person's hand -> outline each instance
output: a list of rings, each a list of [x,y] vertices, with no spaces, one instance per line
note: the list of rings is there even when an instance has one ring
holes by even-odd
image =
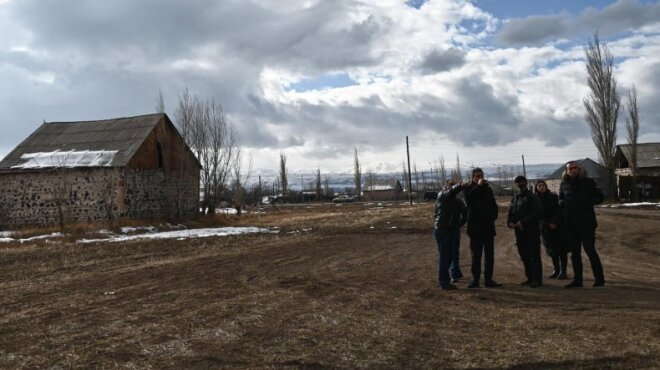
[[[480,178],[478,181],[477,185],[481,186],[482,185],[486,182],[485,181],[483,178]]]
[[[515,224],[515,228],[522,229],[523,225],[522,225],[521,221],[519,221]]]
[[[549,223],[548,226],[550,230],[555,230],[557,229],[557,225],[554,223]]]
[[[508,226],[508,228],[514,228],[515,226],[515,224],[513,223],[509,223]]]

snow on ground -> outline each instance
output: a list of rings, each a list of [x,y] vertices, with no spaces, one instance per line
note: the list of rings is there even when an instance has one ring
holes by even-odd
[[[129,235],[116,235],[108,238],[96,239],[82,239],[77,241],[80,243],[107,242],[119,242],[140,239],[176,239],[180,240],[188,238],[210,237],[258,233],[278,233],[279,231],[265,228],[251,227],[223,227],[219,228],[207,228],[158,232]]]
[[[49,234],[45,235],[39,235],[27,238],[17,239],[16,239],[9,237],[0,237],[0,242],[8,243],[9,242],[17,242],[22,243],[35,240],[61,237],[64,235],[63,234],[59,232]]]
[[[603,205],[600,207],[605,208],[611,208],[628,207],[632,207],[651,206],[660,207],[660,203],[646,202],[639,202],[635,203],[626,203]]]

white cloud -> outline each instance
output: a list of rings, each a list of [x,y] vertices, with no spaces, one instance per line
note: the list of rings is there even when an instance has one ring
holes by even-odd
[[[655,11],[655,7],[625,0],[603,11],[510,21],[504,24],[469,1],[428,1],[417,10],[398,0],[376,2],[268,0],[181,3],[173,0],[136,2],[124,0],[109,3],[61,1],[56,4],[27,0],[3,3],[0,12],[0,78],[7,87],[0,92],[0,108],[4,113],[0,149],[4,155],[42,121],[92,119],[148,113],[154,109],[153,97],[159,89],[164,91],[168,113],[173,114],[177,96],[185,86],[200,97],[220,100],[230,120],[237,125],[243,143],[253,152],[256,166],[277,167],[277,153],[286,150],[294,166],[340,168],[350,166],[352,149],[357,146],[367,162],[391,162],[398,167],[403,139],[407,134],[417,143],[436,143],[417,153],[430,161],[442,154],[451,158],[458,151],[475,162],[502,157],[509,147],[543,148],[541,159],[552,158],[551,151],[562,161],[576,149],[591,151],[581,141],[589,138],[582,114],[582,99],[585,94],[582,45],[569,31],[598,18],[614,35],[608,45],[621,60],[616,69],[622,92],[634,82],[639,90],[643,137],[660,131],[650,118],[658,115],[660,37],[653,33],[657,23],[638,9]],[[346,74],[356,85],[296,92],[288,88],[295,83],[333,74]],[[515,37],[527,37],[545,44],[503,48],[493,42],[500,29]],[[564,30],[534,28],[532,20],[567,25]],[[622,22],[622,14],[635,14],[636,20]],[[545,145],[565,146],[556,150]],[[630,31],[619,35],[616,30]]]

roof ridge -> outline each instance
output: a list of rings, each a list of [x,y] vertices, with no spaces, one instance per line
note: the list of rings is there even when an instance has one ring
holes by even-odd
[[[42,123],[47,124],[53,124],[76,123],[97,122],[108,121],[128,119],[140,118],[152,116],[166,116],[166,113],[153,113],[151,114],[146,114],[133,116],[123,117],[119,117],[103,119],[88,120],[76,121],[55,121],[49,122],[45,121]]]

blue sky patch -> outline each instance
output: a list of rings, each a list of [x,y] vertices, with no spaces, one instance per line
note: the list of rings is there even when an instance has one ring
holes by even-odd
[[[582,1],[574,0],[563,0],[541,1],[536,0],[532,1],[528,0],[475,0],[474,4],[478,7],[486,11],[500,19],[521,18],[525,18],[531,15],[550,15],[565,12],[575,15],[579,15],[585,10],[585,6],[595,7],[601,9],[616,2],[612,0],[592,0],[587,3]]]
[[[422,5],[428,1],[426,0],[408,0],[407,2],[406,0],[406,5],[417,9],[421,8]]]
[[[358,84],[345,73],[339,73],[337,74],[327,74],[312,78],[303,79],[290,85],[287,90],[292,91],[301,92],[313,90],[319,90],[337,88],[352,86]]]

